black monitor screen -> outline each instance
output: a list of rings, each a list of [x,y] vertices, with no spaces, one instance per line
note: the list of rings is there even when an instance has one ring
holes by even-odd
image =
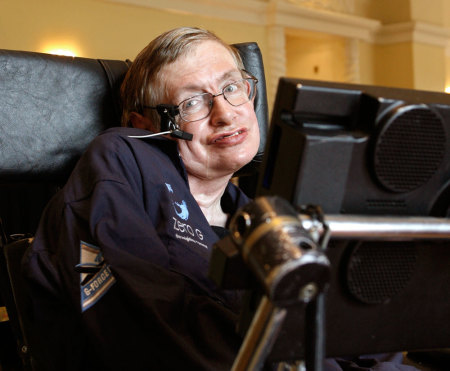
[[[450,94],[411,90],[283,78],[279,83],[267,145],[258,183],[257,196],[278,195],[288,200],[295,206],[311,204],[321,206],[325,214],[425,216],[449,217],[450,195]],[[326,253],[331,263],[331,283],[326,295],[326,356],[352,355],[450,346],[450,245],[448,241],[344,241],[331,239]],[[293,310],[272,351],[271,359],[302,358],[305,343],[300,335],[302,324],[296,322],[297,314]]]

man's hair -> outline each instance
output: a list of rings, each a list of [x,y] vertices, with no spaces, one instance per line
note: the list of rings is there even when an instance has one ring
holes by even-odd
[[[227,44],[210,31],[197,28],[182,27],[165,32],[152,41],[138,55],[131,65],[125,77],[120,90],[122,106],[122,126],[131,126],[130,119],[130,114],[133,112],[144,114],[159,128],[159,117],[155,109],[145,109],[144,106],[153,106],[163,103],[166,98],[166,87],[161,78],[161,70],[166,66],[174,62],[189,52],[193,46],[204,41],[215,41],[219,43],[229,50],[236,62],[237,68],[242,69],[244,68],[242,60],[237,49]]]

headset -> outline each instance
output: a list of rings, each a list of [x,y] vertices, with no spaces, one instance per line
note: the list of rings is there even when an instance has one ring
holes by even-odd
[[[177,106],[173,105],[164,104],[160,104],[155,107],[148,107],[146,108],[156,109],[161,119],[161,125],[160,123],[161,130],[159,133],[155,133],[147,135],[139,136],[128,136],[134,138],[146,138],[158,136],[168,134],[172,137],[185,140],[191,141],[193,137],[193,134],[186,132],[181,130],[179,126],[175,121],[175,116],[179,115],[179,110]]]

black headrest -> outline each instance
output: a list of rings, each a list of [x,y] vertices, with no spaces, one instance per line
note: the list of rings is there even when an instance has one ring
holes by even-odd
[[[255,111],[260,128],[261,140],[258,153],[258,157],[262,157],[265,146],[268,128],[268,108],[265,75],[262,57],[259,47],[256,43],[253,42],[249,43],[245,43],[233,44],[239,51],[244,63],[246,70],[252,74],[258,79],[257,92],[258,92],[255,99]]]
[[[120,84],[128,68],[126,61],[65,57],[31,52],[0,50],[0,181],[28,181],[46,179],[46,181],[64,181],[68,176],[76,161],[92,139],[106,128],[120,125],[120,111],[117,98]],[[256,43],[235,44],[242,55],[246,69],[259,79],[256,103],[256,110],[260,124],[263,139],[260,149],[263,150],[268,122],[266,93],[264,72],[260,50]]]
[[[21,181],[44,179],[48,181],[66,178],[74,164],[89,142],[101,131],[110,126],[119,125],[118,112],[115,102],[117,87],[129,66],[123,61],[102,61],[94,59],[65,57],[29,52],[0,50],[0,180]]]

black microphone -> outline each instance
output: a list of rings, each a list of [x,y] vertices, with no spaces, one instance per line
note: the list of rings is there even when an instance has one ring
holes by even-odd
[[[171,131],[170,134],[173,137],[185,140],[191,141],[194,135],[188,132],[182,131],[178,128],[177,129]],[[178,127],[178,125],[176,126]]]

